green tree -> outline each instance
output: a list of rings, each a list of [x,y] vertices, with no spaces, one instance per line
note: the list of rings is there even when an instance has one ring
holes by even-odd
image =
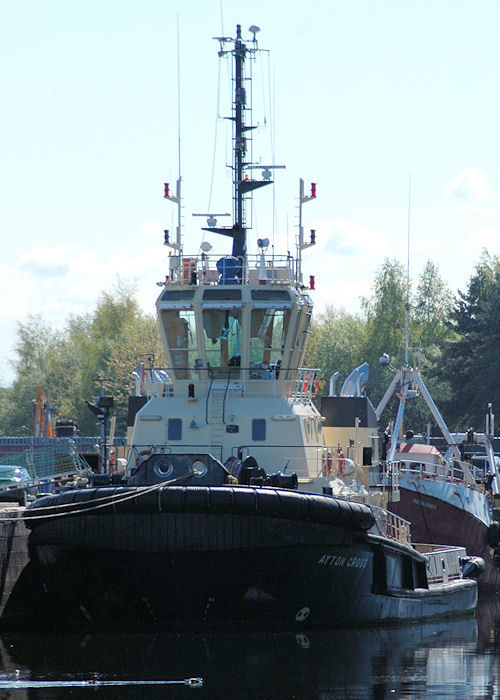
[[[399,261],[386,259],[377,272],[374,279],[372,297],[362,299],[362,306],[366,314],[367,324],[366,343],[364,349],[365,359],[370,365],[369,393],[375,406],[383,395],[389,382],[386,369],[380,365],[379,360],[384,353],[389,355],[394,365],[398,366],[402,363],[404,356],[404,333],[406,318],[406,306],[408,294],[407,276],[403,267]]]
[[[313,324],[305,359],[306,366],[320,368],[326,384],[325,392],[327,393],[329,377],[338,370],[341,379],[345,379],[352,370],[364,361],[362,357],[365,345],[366,323],[362,316],[350,314],[342,309],[336,309],[332,306],[328,306],[324,314],[320,315]]]
[[[487,251],[483,251],[479,262],[470,278],[466,292],[458,291],[450,318],[449,325],[454,334],[444,345],[442,365],[439,369],[439,376],[448,381],[451,389],[447,410],[456,429],[466,430],[470,425],[481,431],[488,402],[496,406],[500,405],[500,361],[498,351],[500,344],[500,319],[498,312],[500,301],[500,261],[498,257],[489,255]]]
[[[426,264],[419,278],[415,294],[411,303],[410,350],[409,359],[412,366],[418,370],[424,382],[440,411],[445,407],[449,392],[449,384],[437,375],[435,369],[441,360],[443,343],[452,337],[453,333],[447,323],[453,304],[453,296],[448,286],[441,277],[438,266],[429,260]],[[416,432],[423,432],[427,424],[430,424],[434,433],[440,432],[423,397],[419,396],[411,401],[406,415],[406,427],[411,428]]]
[[[72,400],[76,405],[81,434],[99,434],[99,425],[85,404],[85,400],[90,400],[99,394],[99,386],[96,382],[96,377],[108,379],[111,383],[113,378],[108,374],[108,364],[114,347],[125,342],[130,328],[142,317],[132,288],[119,279],[111,293],[103,292],[98,301],[95,311],[91,314],[85,314],[70,319],[68,337],[71,344],[76,350],[79,361],[77,373],[78,398],[73,393]],[[110,388],[106,383],[105,392]]]
[[[453,308],[453,296],[449,288],[440,275],[438,265],[428,260],[420,276],[412,306],[413,310],[412,319],[412,344],[421,344],[424,355],[426,351],[439,346],[451,336],[450,329],[446,322]]]
[[[166,364],[164,349],[161,342],[157,320],[151,316],[138,317],[128,327],[123,341],[112,348],[107,364],[106,374],[111,378],[108,388],[110,392],[115,398],[115,412],[117,419],[117,434],[125,435],[127,427],[128,397],[135,393],[135,380],[131,374],[146,357],[154,357],[154,367],[165,368]]]
[[[3,390],[4,396],[3,406],[0,415],[1,419],[0,430],[0,435],[20,435],[33,433],[33,402],[36,392],[36,387],[43,384],[48,371],[50,351],[51,347],[61,339],[61,333],[50,328],[39,315],[29,315],[25,323],[19,322],[17,331],[18,339],[15,346],[15,352],[18,358],[12,363],[16,374],[16,379],[11,388]]]
[[[429,390],[438,404],[448,388],[445,382],[434,377],[432,369],[440,357],[442,342],[451,334],[445,323],[451,306],[451,293],[440,276],[438,266],[428,261],[418,280],[415,296],[411,295],[407,274],[399,261],[386,259],[375,277],[372,296],[362,302],[367,315],[367,344],[365,348],[365,359],[370,363],[370,378],[367,390],[375,408],[386,391],[392,377],[387,367],[380,365],[379,358],[387,352],[394,367],[400,367],[405,360],[405,334],[407,315],[409,324],[409,364],[419,369]],[[418,396],[406,405],[405,425],[417,432],[423,431],[427,423],[435,424],[422,396]],[[394,420],[398,404],[397,397],[392,397],[381,418],[381,425]]]
[[[110,379],[105,391],[117,391],[117,433],[125,432],[126,417],[125,394],[131,386],[131,373],[146,353],[155,353],[162,362],[158,330],[154,318],[141,314],[132,289],[119,280],[112,292],[102,293],[94,312],[70,317],[62,330],[54,331],[38,316],[30,316],[25,323],[18,323],[18,338],[15,350],[17,359],[13,362],[16,378],[12,387],[2,389],[2,407],[0,411],[0,435],[33,434],[33,403],[37,386],[43,386],[50,405],[54,407],[59,418],[77,420],[81,434],[97,435],[100,429],[94,417],[85,404],[85,400],[91,400],[100,392],[95,380],[96,375]],[[131,365],[125,369],[127,361]]]

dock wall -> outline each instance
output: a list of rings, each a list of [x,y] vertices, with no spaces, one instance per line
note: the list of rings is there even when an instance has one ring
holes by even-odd
[[[29,561],[28,548],[28,539],[29,531],[26,527],[21,517],[24,509],[19,507],[0,509],[0,618],[3,613],[12,592],[23,570]]]

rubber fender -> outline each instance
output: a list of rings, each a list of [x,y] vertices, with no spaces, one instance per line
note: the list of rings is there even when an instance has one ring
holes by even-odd
[[[485,561],[480,557],[467,556],[460,560],[463,578],[470,578],[477,579],[485,569]]]
[[[499,543],[500,537],[500,523],[497,521],[492,521],[488,527],[487,536],[487,542],[491,548],[495,549]]]
[[[82,510],[84,514],[92,511],[92,501],[99,503],[99,514],[142,513],[195,513],[262,516],[302,520],[341,526],[367,531],[376,522],[371,509],[363,504],[353,503],[316,494],[308,494],[284,489],[239,487],[186,487],[172,486],[150,491],[141,487],[125,487],[82,489],[46,497],[29,506],[23,516],[28,527],[34,528],[45,519],[33,519],[43,507],[47,519],[58,513],[61,505],[73,505],[72,510]],[[109,504],[104,499],[110,499]]]

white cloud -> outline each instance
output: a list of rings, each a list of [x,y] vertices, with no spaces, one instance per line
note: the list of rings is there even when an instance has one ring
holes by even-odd
[[[320,249],[324,249],[332,253],[336,253],[345,256],[355,255],[357,257],[364,254],[369,255],[377,253],[387,248],[388,244],[387,236],[365,225],[353,223],[347,220],[340,219],[335,221],[319,222],[316,223],[317,230],[316,240]]]
[[[443,196],[446,198],[452,198],[461,200],[470,203],[490,202],[492,195],[492,190],[485,173],[475,166],[470,166],[463,171],[453,179],[446,189]]]
[[[367,276],[361,279],[350,274],[349,270],[345,270],[339,269],[334,272],[323,269],[316,274],[315,285],[315,291],[311,294],[314,304],[314,314],[315,318],[326,310],[327,306],[332,306],[336,308],[343,308],[350,313],[359,313],[361,308],[361,298],[371,296],[371,277]]]
[[[30,253],[24,256],[21,260],[19,265],[21,272],[31,274],[37,277],[58,277],[66,275],[69,269],[67,263],[61,260],[59,261],[48,256],[48,251],[42,251],[39,249],[33,249]]]
[[[303,257],[304,280],[314,274],[316,290],[313,294],[316,315],[322,313],[328,305],[345,308],[350,312],[360,312],[360,298],[370,295],[372,280],[377,266],[381,261],[389,248],[389,241],[387,236],[363,224],[354,223],[346,219],[338,219],[333,221],[317,221],[313,224],[316,230],[316,246],[305,251]]]
[[[69,316],[93,311],[102,292],[111,290],[119,277],[135,286],[139,303],[146,313],[155,314],[154,304],[158,291],[155,282],[164,278],[167,266],[167,256],[157,237],[155,246],[149,243],[146,236],[145,245],[138,247],[136,239],[131,246],[118,249],[109,257],[99,256],[94,250],[80,246],[33,247],[10,265],[0,264],[0,296],[4,301],[2,308],[2,352],[0,356],[0,380],[10,381],[14,378],[8,367],[8,360],[12,359],[18,321],[24,323],[29,314],[40,314],[46,323],[55,328],[63,327]],[[146,224],[141,231],[141,235],[150,230],[150,224]]]

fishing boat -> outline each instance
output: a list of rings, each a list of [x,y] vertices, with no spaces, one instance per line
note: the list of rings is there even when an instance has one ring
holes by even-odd
[[[399,369],[391,367],[395,375],[375,410],[364,390],[370,370],[366,363],[352,371],[337,396],[335,382],[331,382],[329,395],[321,399],[321,413],[325,416],[324,433],[333,455],[334,493],[354,499],[382,481],[397,483],[397,489],[391,489],[387,505],[388,509],[411,523],[412,540],[417,543],[463,545],[472,559],[485,563],[478,581],[480,590],[494,592],[500,585],[500,510],[498,460],[493,452],[494,416],[489,404],[483,433],[470,430],[460,433],[450,432],[418,369],[411,366],[407,357]],[[425,400],[429,413],[442,433],[440,450],[430,442],[430,436],[414,435],[412,430],[402,431],[406,406],[419,395]],[[392,396],[398,399],[397,413],[391,427],[385,430],[379,425],[382,414]],[[471,455],[481,455],[481,467],[476,466]],[[389,365],[388,356],[381,357],[382,364]]]
[[[238,24],[235,38],[219,37],[219,56],[233,64],[233,226],[219,227],[211,214],[205,230],[232,238],[231,254],[215,255],[205,240],[196,254],[184,255],[180,224],[180,179],[174,196],[166,183],[164,197],[179,206],[179,224],[175,241],[164,235],[170,250],[168,273],[155,303],[168,358],[166,369],[145,361],[136,373],[137,391],[130,404],[133,426],[125,474],[96,474],[91,486],[41,498],[25,511],[25,522],[30,531],[30,565],[19,588],[32,594],[17,597],[24,603],[7,611],[17,625],[42,619],[44,627],[104,629],[174,629],[192,627],[262,626],[323,627],[415,620],[471,612],[477,603],[477,581],[464,575],[468,555],[463,547],[413,548],[407,521],[382,508],[391,490],[382,483],[364,503],[332,495],[332,456],[324,442],[322,417],[312,401],[318,387],[319,370],[302,366],[311,321],[313,278],[304,283],[301,254],[316,240],[303,241],[302,205],[316,198],[316,184],[306,195],[303,180],[299,182],[299,224],[296,256],[275,254],[266,238],[258,238],[256,254],[251,254],[245,205],[254,191],[270,184],[273,166],[261,166],[262,179],[255,179],[256,164],[250,160],[248,144],[253,128],[245,63],[258,57],[257,26],[249,28],[253,38],[244,41]]]
[[[387,459],[399,463],[399,500],[388,505],[393,512],[411,521],[412,535],[416,541],[434,544],[441,542],[464,545],[471,556],[480,557],[486,564],[479,580],[480,589],[494,593],[500,586],[499,510],[493,507],[499,498],[500,484],[497,463],[493,450],[494,417],[490,403],[486,416],[484,432],[477,432],[472,429],[459,433],[450,432],[447,425],[432,398],[418,370],[405,364],[395,375],[376,412],[379,417],[392,394],[397,394],[399,405],[392,438],[388,446]],[[409,431],[406,438],[400,435],[406,401],[414,397],[419,393],[423,396],[435,421],[439,427],[445,442],[445,449],[439,451],[432,445],[423,443]],[[483,456],[484,465],[479,469],[471,459],[471,455],[478,452]]]

